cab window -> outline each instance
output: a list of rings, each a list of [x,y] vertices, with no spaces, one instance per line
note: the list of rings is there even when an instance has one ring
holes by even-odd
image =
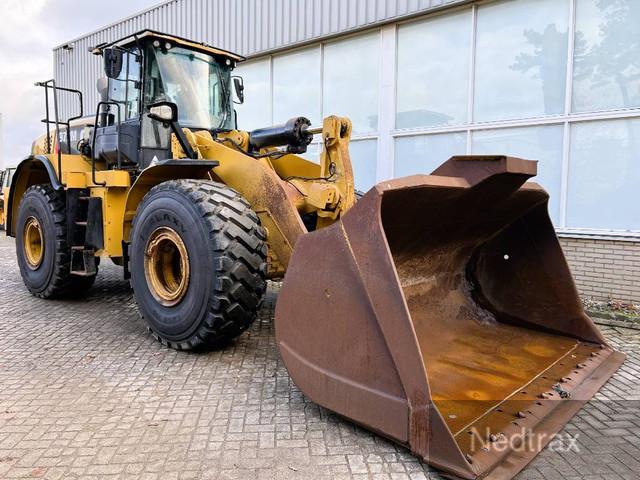
[[[141,66],[140,55],[133,53],[126,52],[123,57],[123,66],[118,78],[109,79],[109,99],[121,105],[122,121],[139,117],[140,83]]]

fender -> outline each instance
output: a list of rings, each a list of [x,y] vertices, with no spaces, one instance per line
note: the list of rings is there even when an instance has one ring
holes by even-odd
[[[64,188],[58,178],[55,170],[48,157],[44,155],[30,155],[22,160],[18,165],[12,179],[7,204],[7,211],[6,232],[7,236],[15,236],[15,224],[17,208],[24,193],[30,186],[38,184],[50,183],[54,190],[60,190]]]
[[[148,167],[140,173],[127,195],[126,204],[124,211],[124,217],[122,222],[123,234],[122,239],[128,243],[133,218],[139,204],[147,193],[155,186],[165,181],[180,179],[211,179],[210,173],[213,168],[218,166],[219,162],[215,160],[208,160],[171,159],[161,161],[154,165]]]

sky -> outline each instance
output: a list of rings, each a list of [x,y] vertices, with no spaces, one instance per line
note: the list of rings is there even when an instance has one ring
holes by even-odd
[[[33,83],[53,78],[53,47],[59,45],[157,4],[162,0],[0,0],[0,16],[2,23],[0,30],[0,113],[2,117],[0,152],[0,168],[13,165],[29,154],[32,141],[45,130],[40,120],[44,117],[44,95],[41,87],[35,87]]]

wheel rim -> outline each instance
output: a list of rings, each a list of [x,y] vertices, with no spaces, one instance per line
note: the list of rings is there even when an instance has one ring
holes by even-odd
[[[160,227],[153,232],[149,238],[145,250],[144,270],[149,289],[156,300],[164,306],[173,306],[179,303],[184,297],[188,288],[190,272],[188,254],[183,241],[176,231],[168,227]]]
[[[44,256],[44,242],[41,225],[35,217],[31,216],[26,221],[23,231],[23,247],[26,261],[29,268],[33,270],[37,269],[40,265]]]

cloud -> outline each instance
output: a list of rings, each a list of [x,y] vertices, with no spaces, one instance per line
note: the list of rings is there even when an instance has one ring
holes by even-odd
[[[35,82],[53,78],[53,47],[156,4],[160,0],[88,0],[0,0],[0,17],[3,23],[0,29],[0,111],[2,118],[3,151],[0,151],[0,167],[15,164],[28,154],[33,140],[44,132],[44,126],[40,121],[44,116],[44,95],[42,89],[34,86]]]

